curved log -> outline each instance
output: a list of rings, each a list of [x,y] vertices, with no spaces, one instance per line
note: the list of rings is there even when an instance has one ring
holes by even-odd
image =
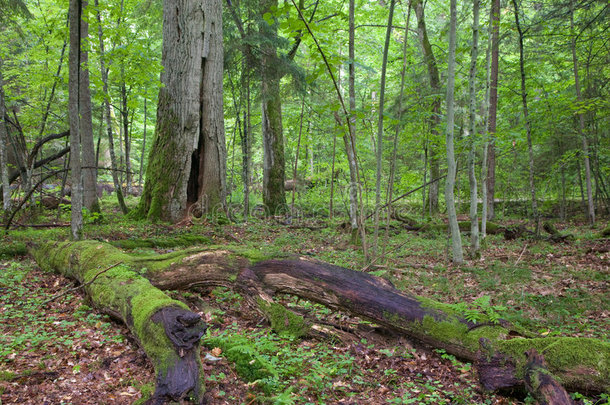
[[[68,242],[39,246],[31,250],[37,262],[43,269],[56,271],[83,284],[85,290],[95,307],[127,325],[153,364],[156,372],[156,387],[154,395],[150,400],[150,404],[162,404],[192,396],[200,403],[202,397],[203,385],[200,377],[201,361],[199,355],[199,342],[206,329],[199,315],[189,311],[185,304],[172,299],[140,275],[131,264],[132,258],[108,244],[94,241],[81,242]]]

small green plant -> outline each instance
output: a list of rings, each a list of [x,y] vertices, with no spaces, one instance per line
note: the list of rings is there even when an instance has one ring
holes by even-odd
[[[500,305],[492,305],[490,296],[481,296],[473,301],[473,305],[471,306],[464,302],[457,303],[451,305],[452,308],[470,322],[477,323],[486,320],[494,324],[498,324],[501,318],[501,312],[506,311],[507,307]]]

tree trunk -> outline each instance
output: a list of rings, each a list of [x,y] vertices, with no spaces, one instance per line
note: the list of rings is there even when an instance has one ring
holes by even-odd
[[[125,163],[125,171],[126,193],[128,195],[132,193],[132,182],[131,159],[131,141],[129,121],[128,94],[124,74],[124,66],[121,66],[121,84],[120,88],[121,96],[120,113],[122,128]]]
[[[102,24],[99,5],[99,0],[95,0],[96,14],[98,25],[98,35],[100,50],[100,63],[101,77],[103,85],[103,91],[105,96],[104,103],[104,112],[107,135],[109,144],[109,150],[111,161],[111,172],[113,180],[114,190],[116,194],[119,206],[123,214],[127,214],[128,210],[124,198],[121,185],[118,174],[118,163],[116,157],[114,145],[114,138],[112,126],[112,119],[110,99],[109,88],[108,67],[106,67],[104,42]]]
[[[201,361],[199,355],[199,342],[206,329],[199,315],[189,311],[186,305],[169,297],[158,289],[152,286],[148,280],[140,276],[131,264],[132,258],[109,245],[91,241],[84,241],[79,243],[59,243],[37,248],[31,251],[38,263],[43,269],[57,271],[68,277],[76,280],[85,287],[85,291],[99,310],[126,324],[153,364],[156,375],[156,388],[151,403],[156,404],[164,404],[171,401],[178,401],[192,394],[200,404],[203,392],[203,380],[201,374]]]
[[[83,41],[88,41],[88,15],[82,15],[80,21],[80,57],[79,80],[80,114],[79,118],[82,161],[83,197],[83,205],[91,212],[100,212],[100,208],[97,196],[97,171],[93,136],[92,109],[89,74],[88,51],[83,49]],[[88,5],[88,0],[82,0],[81,13],[87,13]]]
[[[147,118],[148,120],[147,112],[148,114],[147,107],[147,99],[145,94],[144,101],[144,113],[143,134],[142,149],[140,159],[139,175],[138,182],[138,187],[142,187],[144,160],[146,148],[147,132]]]
[[[2,190],[3,211],[8,212],[11,205],[11,194],[8,167],[8,132],[5,119],[6,113],[6,108],[4,92],[3,65],[2,67],[3,61],[0,56],[0,175]]]
[[[516,25],[519,35],[520,66],[521,80],[521,94],[527,139],[528,146],[529,166],[529,181],[532,209],[532,214],[535,225],[535,232],[538,236],[540,228],[540,220],[538,211],[534,175],[534,162],[531,129],[531,124],[528,109],[527,99],[526,80],[524,64],[524,46],[523,42],[524,36],[520,23],[518,6],[515,0],[513,1]]]
[[[473,0],[473,23],[472,27],[473,33],[473,39],[471,53],[471,60],[469,82],[470,103],[469,108],[469,127],[468,125],[470,147],[468,157],[468,168],[470,191],[470,220],[472,225],[471,232],[470,255],[473,259],[480,255],[480,246],[478,222],[478,202],[477,183],[475,169],[475,162],[476,150],[478,142],[478,135],[476,123],[476,69],[478,54],[479,20],[479,16],[480,0]]]
[[[376,183],[375,204],[374,233],[373,252],[372,256],[376,258],[377,254],[379,228],[379,221],[381,201],[382,160],[383,154],[383,130],[384,124],[383,120],[384,114],[385,88],[388,52],[392,30],[392,24],[395,4],[395,0],[391,0],[390,4],[385,41],[383,53],[380,89],[378,116],[377,138],[376,161]]]
[[[159,93],[156,131],[148,163],[144,190],[138,208],[137,215],[148,219],[178,222],[186,216],[190,207],[196,203],[195,215],[203,213],[217,203],[224,204],[225,188],[225,166],[224,127],[222,111],[222,48],[220,1],[183,0],[175,1],[166,0],[164,4],[163,47],[162,63],[164,68],[161,78],[162,86]]]
[[[80,42],[80,23],[82,19],[82,0],[70,0],[69,19],[70,39],[69,62],[69,104],[70,138],[71,174],[72,183],[71,202],[71,233],[72,239],[77,240],[82,239],[83,218],[82,212],[83,196],[82,192],[80,132],[81,128],[80,120],[81,114],[81,97],[80,93],[81,87],[80,67],[81,61]]]
[[[595,226],[595,207],[592,192],[591,172],[588,141],[585,129],[585,117],[581,110],[581,106],[578,106],[578,112],[579,122],[578,131],[582,141],[582,147],[585,173],[587,200],[587,214],[589,222],[591,226]],[[575,89],[578,103],[582,103],[583,99],[581,91],[578,69],[578,59],[576,51],[576,35],[574,31],[574,1],[571,0],[570,5],[570,12],[571,44]]]
[[[85,282],[110,265],[121,262],[124,269],[114,269],[109,276],[86,288],[98,306],[108,307],[107,290],[112,291],[110,303],[115,309],[134,289],[123,279],[132,277],[140,292],[154,294],[137,275],[141,273],[158,289],[187,289],[193,286],[224,286],[236,289],[254,306],[260,298],[270,301],[275,293],[295,295],[369,320],[427,345],[444,350],[460,358],[477,363],[480,379],[486,389],[524,387],[523,372],[527,362],[525,351],[532,348],[545,354],[549,372],[562,381],[566,388],[583,392],[603,392],[610,389],[610,343],[590,338],[527,338],[525,331],[517,331],[505,322],[493,323],[482,313],[478,324],[474,324],[462,318],[452,305],[444,304],[398,291],[386,280],[369,274],[319,262],[303,260],[267,260],[250,265],[250,258],[258,260],[264,256],[259,253],[250,254],[242,249],[232,249],[173,252],[153,258],[130,256],[119,252],[106,243],[86,241],[38,248],[33,252],[40,264],[48,267],[47,262],[70,277],[80,274],[86,274]],[[136,325],[132,330],[141,341],[140,330]],[[109,286],[103,280],[112,280],[116,273],[118,279]],[[132,300],[132,306],[137,303],[144,305],[143,300]],[[161,307],[167,299],[163,295]],[[145,324],[149,317],[144,317]]]
[[[457,11],[456,0],[451,0],[450,5],[450,21],[449,44],[448,67],[447,98],[447,114],[446,145],[448,172],[446,179],[445,190],[445,197],[452,243],[452,261],[457,264],[463,263],[463,257],[461,236],[458,224],[454,198],[454,193],[456,174],[456,165],[454,149],[454,101],[455,79],[455,67],[456,39]]]
[[[493,220],[495,217],[495,171],[496,165],[495,138],[497,117],[498,97],[498,93],[499,41],[500,13],[500,0],[492,0],[490,15],[491,45],[491,63],[489,89],[489,103],[488,118],[487,137],[488,145],[486,174],[487,208],[487,220]]]
[[[359,189],[360,185],[359,182],[358,169],[356,155],[356,116],[355,79],[355,0],[349,0],[349,33],[348,56],[349,60],[348,71],[349,115],[349,131],[345,132],[343,137],[350,174],[349,195],[350,206],[349,207],[349,214],[351,230],[351,239],[354,244],[357,241],[360,229],[358,204]],[[364,238],[361,242],[365,243]]]
[[[429,117],[430,129],[432,138],[428,145],[430,168],[430,178],[435,179],[440,176],[440,160],[438,150],[440,117],[441,107],[441,89],[440,76],[432,48],[429,40],[425,21],[424,6],[421,0],[414,0],[412,4],[415,10],[418,22],[418,32],[422,47],[424,58],[427,68],[432,94],[431,112]],[[428,196],[428,204],[431,214],[438,213],[439,182],[435,182],[430,184]]]
[[[279,214],[286,206],[284,185],[285,179],[285,163],[280,91],[280,82],[281,74],[278,70],[278,60],[276,47],[274,44],[277,39],[277,22],[270,25],[263,20],[260,27],[261,35],[267,38],[266,44],[261,47],[261,72],[262,132],[264,157],[263,166],[263,202],[270,215]],[[261,0],[261,15],[268,13],[278,6],[278,0]]]

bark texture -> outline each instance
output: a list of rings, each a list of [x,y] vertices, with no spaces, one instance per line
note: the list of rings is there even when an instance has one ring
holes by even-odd
[[[100,208],[97,196],[97,170],[95,152],[93,137],[92,110],[88,60],[88,52],[82,43],[88,39],[89,24],[87,15],[82,15],[80,21],[80,51],[79,84],[80,112],[79,120],[82,161],[83,195],[83,206],[92,212],[100,212]],[[88,8],[88,0],[82,0],[82,12],[85,13]]]
[[[448,171],[445,187],[445,198],[448,215],[449,227],[451,232],[452,248],[452,262],[459,264],[463,263],[463,256],[461,236],[457,220],[457,215],[454,198],[454,193],[456,174],[456,165],[454,147],[454,118],[455,120],[454,105],[455,75],[455,65],[456,41],[457,9],[456,0],[451,0],[450,7],[450,22],[448,68],[447,98],[447,109],[446,148]]]
[[[69,110],[70,132],[70,161],[72,185],[71,204],[71,235],[74,240],[80,240],[82,236],[83,219],[82,212],[82,180],[81,175],[80,116],[81,112],[80,81],[80,75],[81,71],[80,66],[80,23],[82,16],[82,2],[79,0],[70,0],[69,7],[70,44],[69,57]]]
[[[280,90],[280,80],[281,76],[275,43],[277,39],[277,24],[270,25],[262,20],[260,29],[262,35],[268,38],[261,47],[261,69],[262,81],[261,86],[263,150],[264,154],[263,169],[263,201],[270,215],[274,215],[286,207],[286,203],[284,191],[285,171],[284,143],[283,136]],[[277,8],[278,0],[261,0],[261,14],[272,12],[272,8]]]
[[[498,101],[498,90],[499,46],[500,10],[500,0],[492,0],[490,15],[491,45],[491,60],[490,73],[489,92],[488,125],[487,129],[488,141],[487,162],[485,183],[486,182],[487,207],[486,219],[492,221],[495,217],[494,205],[495,201],[495,142],[496,124]]]
[[[418,33],[422,47],[424,59],[427,67],[432,96],[431,110],[429,119],[430,131],[432,138],[429,145],[430,177],[437,180],[440,176],[439,138],[440,115],[441,109],[441,87],[440,76],[431,44],[429,40],[426,26],[424,10],[424,5],[421,0],[415,0],[412,2],[418,22]],[[428,204],[430,213],[438,213],[439,182],[435,180],[430,186],[428,196]]]
[[[161,77],[162,85],[159,95],[156,131],[148,162],[145,186],[138,208],[138,215],[149,219],[176,222],[184,218],[190,206],[200,201],[217,199],[224,203],[225,180],[224,128],[222,110],[222,80],[218,80],[218,69],[222,75],[222,37],[221,33],[220,0],[209,1],[193,0],[165,0],[164,5],[163,44],[162,63],[164,67]],[[205,211],[210,205],[200,207]]]
[[[3,210],[8,211],[10,207],[11,200],[10,199],[11,194],[10,189],[10,185],[8,171],[8,133],[5,118],[6,112],[4,92],[4,81],[2,71],[2,60],[0,57],[0,176],[2,191]]]

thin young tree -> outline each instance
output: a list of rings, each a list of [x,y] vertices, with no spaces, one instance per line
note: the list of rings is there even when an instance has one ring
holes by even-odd
[[[99,0],[95,0],[94,4],[96,9],[96,17],[98,25],[98,32],[100,59],[100,68],[103,87],[104,99],[104,110],[105,124],[109,145],[109,151],[111,163],[111,171],[114,188],[121,211],[125,214],[129,211],[125,202],[121,184],[118,173],[118,164],[114,144],[114,136],[112,122],[112,117],[109,88],[109,77],[108,79],[109,68],[106,63],[106,56],[101,16],[99,4]]]
[[[584,114],[579,107],[577,114],[579,121],[578,132],[582,142],[582,148],[585,177],[587,200],[587,214],[589,222],[591,226],[595,226],[595,207],[593,198],[590,161],[588,140],[585,128],[585,119]],[[583,99],[581,90],[578,63],[578,58],[576,48],[577,37],[574,26],[574,0],[570,0],[570,21],[571,43],[571,48],[573,64],[573,70],[576,96],[578,103],[582,103]]]
[[[486,201],[483,208],[486,212],[486,220],[493,220],[495,216],[495,181],[496,157],[495,142],[497,118],[498,98],[499,49],[499,45],[500,39],[499,35],[500,23],[500,0],[492,0],[490,12],[491,48],[491,60],[489,84],[487,131],[486,142],[487,140],[487,161],[484,180],[486,183],[485,190]]]
[[[447,124],[446,135],[446,146],[448,170],[445,187],[445,201],[446,201],[452,245],[452,261],[457,264],[463,263],[463,257],[461,237],[457,217],[454,198],[454,193],[456,173],[456,165],[454,149],[454,100],[455,78],[455,62],[457,31],[456,33],[457,19],[457,11],[456,0],[450,0],[450,23],[449,40],[448,63],[447,97],[446,96],[447,109],[446,120]]]
[[[479,29],[479,18],[480,0],[473,0],[473,26],[472,24],[473,37],[471,51],[471,60],[469,76],[469,123],[468,127],[469,135],[469,141],[468,168],[470,191],[470,209],[471,233],[470,256],[474,258],[479,255],[480,246],[478,216],[478,202],[477,183],[475,169],[475,154],[478,143],[478,136],[476,124],[476,78],[478,51]]]
[[[526,82],[524,47],[524,32],[520,22],[519,14],[519,8],[516,0],[512,0],[514,11],[516,27],[518,32],[519,52],[520,57],[519,61],[521,81],[521,94],[523,113],[528,145],[529,183],[531,197],[532,215],[535,225],[535,231],[538,235],[540,226],[540,219],[538,211],[534,175],[534,162],[532,142],[531,123],[528,108]]]
[[[83,218],[82,209],[83,200],[82,189],[81,151],[80,138],[81,125],[80,124],[81,104],[80,65],[81,63],[80,38],[83,1],[79,0],[70,0],[69,7],[69,28],[70,32],[69,69],[69,110],[70,132],[70,152],[72,189],[71,196],[71,236],[73,240],[78,240],[82,239]]]
[[[380,91],[378,115],[377,140],[376,157],[376,184],[375,215],[374,220],[375,226],[373,248],[373,256],[376,256],[377,252],[379,231],[379,220],[381,201],[382,158],[383,154],[383,122],[384,112],[385,90],[387,63],[388,53],[392,28],[393,17],[395,5],[395,0],[391,0],[388,17],[388,22],[384,46],[382,63]]]
[[[9,166],[8,159],[8,131],[5,119],[6,113],[6,108],[4,91],[3,64],[2,58],[0,56],[0,172],[2,189],[3,209],[6,213],[10,209],[11,203],[11,196],[9,176],[8,170]]]

